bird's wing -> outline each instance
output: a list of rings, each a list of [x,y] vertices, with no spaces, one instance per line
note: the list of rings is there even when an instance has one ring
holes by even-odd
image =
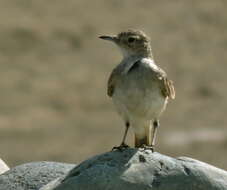
[[[164,97],[168,97],[167,96],[172,99],[175,99],[175,91],[173,83],[173,81],[166,78],[163,78],[162,80],[162,84],[163,88],[162,89],[162,95],[163,93]]]
[[[173,82],[167,78],[167,76],[165,72],[152,61],[154,60],[145,59],[141,61],[146,64],[142,64],[142,65],[147,67],[149,64],[150,71],[150,75],[152,75],[152,80],[156,80],[157,81],[159,86],[161,90],[161,92],[164,97],[168,97],[172,99],[176,98],[175,97],[175,92]]]
[[[109,80],[108,78],[107,89],[107,95],[110,97],[112,97],[114,92],[115,87],[117,79],[117,75],[116,77],[117,73],[117,69],[115,68],[110,75]]]
[[[165,97],[170,97],[168,98],[174,99],[175,97],[175,91],[173,83],[173,81],[168,79],[166,73],[160,68],[156,69],[152,69],[156,76],[156,80],[158,80],[162,95]]]
[[[155,65],[153,66],[151,66],[155,63],[152,63],[150,67],[149,66],[152,76],[153,74],[153,80],[157,80],[158,83],[160,87],[162,95],[165,97],[170,97],[168,98],[174,99],[175,97],[175,92],[174,88],[173,83],[172,81],[168,79],[166,74],[162,69]],[[116,84],[119,78],[120,71],[119,67],[116,67],[112,72],[108,80],[107,91],[108,96],[111,97],[113,96]],[[136,61],[131,67],[128,72],[129,73],[134,71],[141,63],[141,59],[140,61]]]

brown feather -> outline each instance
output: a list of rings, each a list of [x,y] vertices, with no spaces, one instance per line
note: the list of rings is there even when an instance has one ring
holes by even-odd
[[[148,147],[147,141],[147,137],[146,136],[142,138],[137,137],[135,133],[135,147],[138,148],[142,146],[143,145],[147,145]]]
[[[156,80],[160,81],[159,82],[159,84],[161,91],[161,92],[164,97],[168,97],[172,99],[175,99],[175,92],[174,88],[173,81],[169,80],[167,77],[166,73],[160,68],[158,70],[154,70],[152,71],[156,73]]]
[[[170,99],[175,99],[175,92],[174,88],[173,83],[172,81],[167,79],[168,78],[163,78],[163,87],[162,91],[164,96],[167,97],[172,98]]]
[[[118,79],[117,74],[118,70],[115,68],[110,75],[109,80],[108,78],[107,91],[107,95],[110,97],[112,97],[114,93],[116,82]]]

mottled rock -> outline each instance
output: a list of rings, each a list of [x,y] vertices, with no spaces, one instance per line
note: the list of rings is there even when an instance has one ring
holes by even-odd
[[[37,190],[49,182],[61,176],[63,176],[71,170],[71,169],[76,166],[72,164],[59,163],[55,162],[32,162],[34,163],[29,163],[17,166],[4,173],[0,176],[0,190]]]
[[[0,160],[0,175],[9,170],[9,168],[6,164],[1,158]]]
[[[102,190],[106,189],[111,190],[188,190],[227,190],[227,172],[202,162],[192,159],[183,157],[181,158],[173,158],[157,153],[153,153],[149,150],[135,149],[130,148],[123,151],[118,151],[108,152],[94,157],[83,162],[71,170],[67,176],[63,176],[54,180],[40,189],[43,190]]]
[[[176,158],[169,157],[158,153],[154,153],[150,150],[128,148],[122,151],[114,151],[95,156],[83,162],[77,166],[72,164],[49,162],[37,162],[24,164],[11,169],[0,176],[0,190],[85,190],[101,190],[105,189],[112,190],[181,190],[227,190],[227,172],[205,163],[186,157]]]

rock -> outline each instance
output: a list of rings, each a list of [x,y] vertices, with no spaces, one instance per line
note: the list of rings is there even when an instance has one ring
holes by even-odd
[[[49,182],[59,177],[63,176],[71,170],[71,169],[76,166],[73,164],[69,164],[53,162],[32,162],[34,163],[29,163],[17,166],[16,167],[11,169],[0,176],[0,190],[37,190]]]
[[[106,189],[111,190],[180,190],[227,190],[227,172],[205,163],[189,158],[184,157],[178,158],[172,158],[149,150],[128,148],[122,151],[114,151],[95,156],[83,162],[78,166],[71,164],[51,162],[37,162],[24,164],[11,169],[0,176],[0,190],[84,190],[102,190]]]
[[[9,170],[9,168],[1,158],[0,161],[0,175]]]
[[[106,189],[111,190],[188,190],[227,190],[227,172],[202,162],[192,159],[184,157],[180,158],[173,158],[157,153],[153,153],[149,150],[137,149],[130,148],[121,152],[117,151],[108,152],[94,157],[83,162],[71,170],[67,176],[63,176],[54,180],[40,189],[41,190],[102,190]]]

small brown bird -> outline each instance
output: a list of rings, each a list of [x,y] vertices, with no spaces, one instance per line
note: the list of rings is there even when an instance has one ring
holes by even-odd
[[[155,63],[153,59],[150,42],[149,38],[141,31],[135,30],[127,30],[129,31],[122,32],[115,36],[100,36],[101,39],[112,41],[119,47],[123,54],[123,60],[115,67],[110,76],[108,82],[108,88],[107,93],[109,97],[111,97],[118,112],[124,120],[126,128],[121,145],[117,148],[122,148],[127,147],[125,141],[129,126],[133,128],[135,135],[135,147],[148,147],[153,150],[156,135],[159,124],[159,118],[161,114],[165,109],[169,98],[174,99],[175,95],[174,87],[172,81],[167,79],[166,73],[159,67]]]

